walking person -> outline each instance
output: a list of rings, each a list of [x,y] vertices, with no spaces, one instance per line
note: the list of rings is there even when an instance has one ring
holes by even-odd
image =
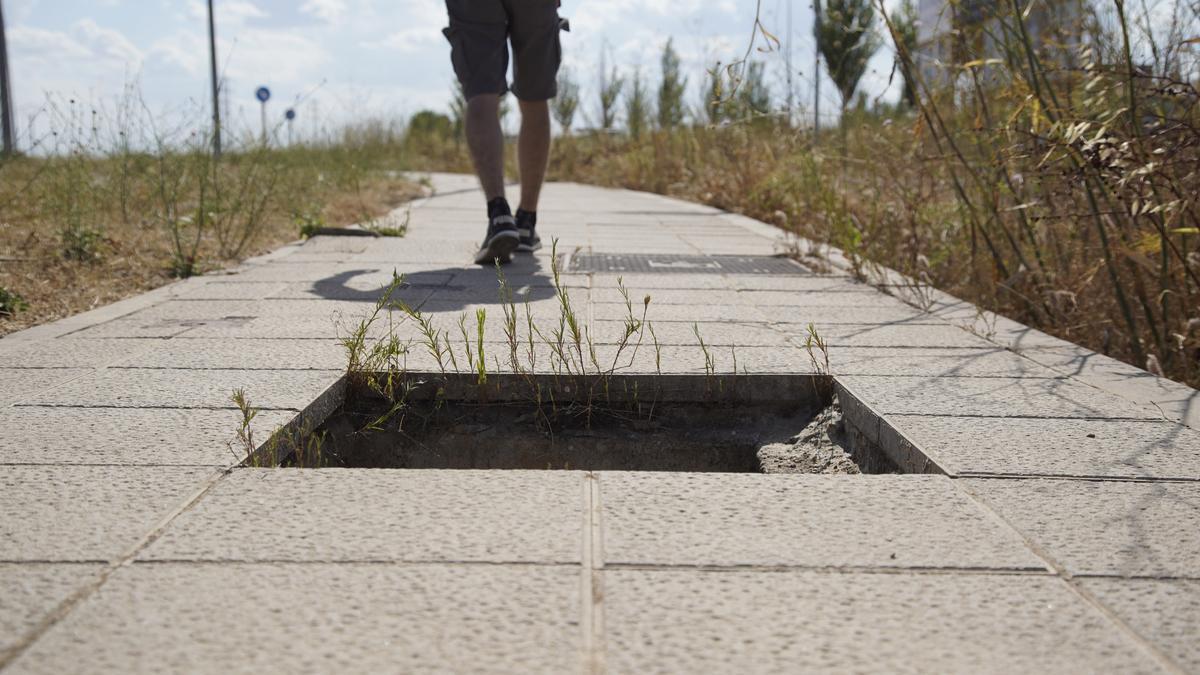
[[[558,0],[446,0],[450,26],[444,32],[452,47],[451,61],[467,102],[465,126],[467,141],[487,204],[488,230],[474,262],[484,265],[510,262],[514,251],[535,251],[542,245],[536,231],[538,201],[546,172],[551,140],[549,101],[557,95],[557,75],[561,60],[560,30],[568,30],[567,23],[558,17]],[[510,89],[507,78],[510,42],[513,56],[512,92],[520,105],[521,125],[517,147],[521,189],[520,200],[515,215],[506,199],[504,181],[504,140],[499,120],[500,99]]]

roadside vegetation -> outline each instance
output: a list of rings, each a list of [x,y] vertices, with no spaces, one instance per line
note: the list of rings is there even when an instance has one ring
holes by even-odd
[[[567,88],[576,101],[571,132],[556,140],[550,178],[660,192],[751,215],[816,242],[840,247],[868,281],[878,264],[1039,329],[1193,386],[1200,385],[1200,63],[1200,7],[1180,0],[1165,0],[1148,9],[1110,0],[1084,3],[1082,13],[1055,15],[1067,4],[986,3],[985,21],[963,22],[941,42],[935,55],[917,44],[916,12],[910,3],[890,14],[868,0],[827,0],[818,40],[838,111],[815,131],[810,111],[788,111],[767,80],[764,63],[777,55],[777,46],[764,26],[752,60],[710,67],[696,102],[685,101],[686,78],[668,41],[657,72],[602,70],[596,92]],[[884,47],[895,52],[895,77],[905,92],[897,104],[881,102],[859,88],[868,57]],[[951,3],[949,12],[975,12],[982,3]],[[451,140],[441,150],[442,155],[462,146]]]
[[[160,128],[131,91],[118,110],[94,110],[72,100],[49,102],[43,112],[52,130],[24,155],[0,159],[0,334],[63,317],[154,288],[175,279],[211,271],[271,249],[321,227],[368,224],[420,194],[421,188],[397,173],[406,165],[405,126],[368,122],[299,144],[263,143],[257,134],[226,132],[226,151],[218,160],[213,157],[209,135],[195,131],[203,122],[169,130]]]

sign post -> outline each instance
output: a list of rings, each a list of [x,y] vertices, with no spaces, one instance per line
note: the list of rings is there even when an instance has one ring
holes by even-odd
[[[10,77],[2,0],[0,0],[0,156],[11,156],[16,152],[15,139],[15,132]]]
[[[260,86],[256,92],[256,97],[259,101],[261,105],[262,144],[266,145],[268,141],[267,128],[267,116],[266,105],[271,96],[270,90],[265,86]]]
[[[288,146],[291,147],[293,140],[293,124],[296,117],[296,112],[294,108],[289,108],[285,113],[285,117],[287,121],[288,131]]]
[[[213,148],[214,158],[219,158],[222,151],[219,89],[215,29],[215,22],[213,0],[208,0],[208,21],[210,56],[210,73],[212,94],[213,116]]]

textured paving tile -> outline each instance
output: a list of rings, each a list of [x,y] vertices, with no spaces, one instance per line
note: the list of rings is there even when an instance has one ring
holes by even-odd
[[[189,285],[174,296],[181,300],[257,300],[272,296],[286,288],[286,284],[279,282],[206,281],[206,282]]]
[[[1187,672],[1200,672],[1200,642],[1197,638],[1197,628],[1200,624],[1200,581],[1093,578],[1078,581],[1136,632],[1156,646]]]
[[[143,554],[144,559],[328,561],[332,560],[546,562],[578,562],[582,539],[582,477],[578,472],[406,471],[371,469],[269,470],[239,469],[220,483]]]
[[[764,323],[742,322],[715,322],[695,324],[690,322],[674,322],[652,321],[654,332],[661,345],[700,346],[695,330],[699,330],[701,338],[709,345],[727,348],[732,345],[741,346],[777,346],[782,349],[795,349],[785,333],[775,329]],[[625,331],[625,324],[621,321],[597,321],[593,323],[591,335],[596,342],[612,344],[619,342]]]
[[[839,381],[861,400],[866,401],[881,414],[1019,417],[1162,419],[1160,414],[1108,393],[1066,380],[1018,378],[888,377],[848,375],[837,377]]]
[[[196,327],[206,325],[235,324],[252,315],[253,302],[236,300],[195,300],[191,301],[171,300],[70,334],[68,338],[165,338],[174,336]]]
[[[999,568],[1046,569],[1014,533],[960,492],[946,478],[927,476],[773,476],[738,474],[604,473],[600,480],[606,562],[683,565],[785,565],[823,567],[948,568]]]
[[[79,368],[27,369],[0,368],[0,403],[6,404],[18,401],[25,397],[38,394],[76,379],[89,377],[97,371]]]
[[[1031,359],[1105,390],[1119,394],[1125,398],[1160,409],[1167,418],[1186,423],[1194,428],[1200,428],[1200,392],[1186,385],[1155,376],[1144,370],[1077,346],[1023,350],[1022,354]]]
[[[1044,576],[846,574],[797,571],[779,573],[621,570],[604,572],[608,667],[612,673],[675,672],[726,672],[730,673],[859,672],[1159,672],[1154,661],[1096,610],[1071,593],[1060,580]]]
[[[652,310],[648,310],[648,318],[654,321],[669,322],[742,322],[767,321],[770,314],[769,310],[745,305],[712,305],[699,300],[697,305],[668,305],[652,306]],[[628,316],[628,307],[622,303],[596,303],[591,306],[592,316],[597,320],[622,320]],[[638,319],[642,316],[643,301],[634,296],[633,308]]]
[[[288,370],[324,369],[329,370],[345,369],[347,365],[347,350],[335,340],[266,340],[192,339],[156,340],[150,347],[123,361],[119,367],[138,368]]]
[[[620,358],[616,360],[618,373],[705,373],[710,362],[714,373],[812,373],[814,369],[808,354],[801,349],[788,347],[760,347],[746,346],[710,348],[706,357],[705,351],[698,346],[664,346],[656,350],[651,341],[651,336],[647,333],[635,353],[632,344],[621,350]],[[606,368],[613,364],[617,354],[617,348],[613,345],[603,345],[596,348],[601,363]]]
[[[14,663],[8,673],[59,673],[76,671],[83,664],[94,673],[170,672],[251,673],[274,672],[570,672],[578,666],[580,645],[579,570],[570,568],[474,566],[308,565],[152,565],[123,568],[99,591]]]
[[[79,564],[34,564],[0,563],[0,617],[0,662],[4,661],[6,655],[60,603],[78,589],[90,582],[101,568],[99,565]]]
[[[1050,556],[1061,563],[1073,574],[1168,576],[1200,578],[1200,483],[1163,483],[1029,479],[959,479],[967,489],[978,495]]]
[[[6,345],[0,344],[0,368],[90,368],[123,362],[160,341],[155,339],[99,339],[65,338],[61,339],[49,339],[35,342],[19,344],[12,348],[2,349]]]
[[[0,435],[0,464],[50,464],[203,465],[227,466],[240,461],[229,445],[235,440],[241,414],[235,410],[83,408],[21,406],[0,409],[0,428],[21,431]],[[276,428],[296,415],[290,412],[262,411],[255,419],[251,427],[258,442],[264,442]]]
[[[22,404],[64,406],[103,406],[145,408],[159,407],[222,408],[234,407],[230,397],[235,389],[244,389],[252,404],[259,408],[304,409],[343,377],[341,372],[333,371],[196,370],[116,369],[107,369],[62,385],[43,394],[30,396],[22,400]]]
[[[113,559],[133,545],[173,509],[183,504],[214,472],[211,468],[158,467],[30,466],[0,466],[0,561],[99,561]]]
[[[890,418],[890,423],[909,439],[936,458],[940,466],[955,474],[973,473],[1111,477],[1116,478],[1167,478],[1200,479],[1200,433],[1179,424],[1162,421],[1122,421],[1067,419],[999,418],[971,418],[901,416]]]
[[[945,325],[915,324],[911,325],[871,325],[838,324],[820,326],[817,333],[832,348],[857,347],[897,347],[902,348],[927,347],[995,349],[995,345],[956,327]],[[807,330],[807,323],[776,323],[777,327],[789,333],[804,336]]]
[[[1059,375],[1040,365],[1006,350],[997,348],[987,349],[961,348],[853,347],[842,346],[828,349],[832,372],[839,375],[905,375],[935,377],[1055,377]]]

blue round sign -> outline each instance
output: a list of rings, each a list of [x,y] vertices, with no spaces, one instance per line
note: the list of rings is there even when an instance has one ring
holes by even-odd
[[[296,115],[296,111],[289,108],[285,114],[285,118],[290,121],[295,119]]]
[[[260,102],[265,103],[270,99],[271,95],[270,91],[267,87],[263,86],[258,88],[256,92],[256,97]]]

